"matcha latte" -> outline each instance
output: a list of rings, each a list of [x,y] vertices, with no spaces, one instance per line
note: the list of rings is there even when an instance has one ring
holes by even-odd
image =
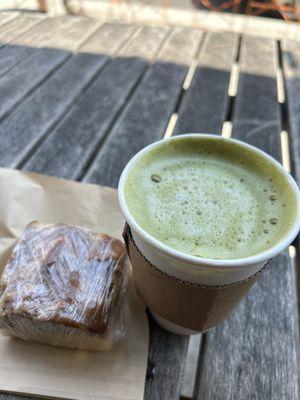
[[[213,136],[200,138],[189,136],[165,142],[142,155],[134,164],[127,177],[124,189],[126,205],[139,226],[145,231],[164,244],[178,251],[202,258],[215,259],[235,259],[247,257],[261,253],[276,245],[290,230],[296,218],[296,197],[282,172],[267,158],[246,148],[235,141],[227,140],[217,140]]]

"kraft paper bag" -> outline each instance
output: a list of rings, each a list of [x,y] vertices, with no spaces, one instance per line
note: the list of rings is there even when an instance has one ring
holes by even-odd
[[[148,325],[144,307],[139,299],[131,282],[127,290],[125,307],[126,335],[112,350],[105,352],[92,352],[59,348],[12,338],[0,334],[0,391],[4,391],[41,397],[87,400],[143,400],[148,350]],[[122,233],[124,222],[119,209],[116,190],[95,185],[78,183],[21,171],[4,169],[0,168],[0,273],[1,273],[13,247],[21,233],[29,222],[36,220],[46,223],[54,223],[58,222],[87,227],[97,232],[102,231],[122,240]]]

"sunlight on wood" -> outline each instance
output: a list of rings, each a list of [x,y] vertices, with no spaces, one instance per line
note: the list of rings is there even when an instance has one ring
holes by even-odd
[[[285,97],[284,80],[283,73],[282,69],[277,69],[277,93],[278,101],[281,105],[282,104],[285,102]]]
[[[290,247],[289,245],[289,254],[292,259],[295,259],[296,257],[296,247],[291,245]]]
[[[168,138],[171,137],[174,131],[175,126],[178,118],[178,114],[177,113],[173,113],[170,119],[166,130],[164,136],[164,138]]]
[[[193,399],[194,397],[196,380],[197,378],[197,373],[201,343],[202,336],[200,335],[191,335],[189,341],[185,367],[183,378],[181,391],[181,395],[180,399]]]
[[[232,97],[236,96],[238,88],[239,76],[240,68],[239,70],[239,65],[235,62],[232,66],[231,74],[230,79],[228,90],[228,95]]]
[[[222,131],[221,135],[224,137],[229,138],[231,138],[232,134],[232,122],[230,121],[225,121],[223,124]]]
[[[185,79],[183,84],[183,88],[184,90],[188,90],[190,86],[194,76],[197,66],[197,59],[193,60],[191,64]]]
[[[282,163],[284,168],[289,172],[291,172],[291,164],[290,157],[289,144],[289,140],[287,131],[282,131],[281,134],[281,141],[282,159]]]

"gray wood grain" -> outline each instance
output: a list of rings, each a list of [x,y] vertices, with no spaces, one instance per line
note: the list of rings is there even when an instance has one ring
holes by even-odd
[[[7,118],[0,125],[0,139],[1,143],[0,152],[0,164],[4,166],[17,167],[26,158],[28,153],[32,151],[33,147],[38,143],[57,121],[59,121],[80,95],[86,86],[100,70],[111,58],[113,55],[127,40],[134,30],[131,26],[111,24],[106,24],[99,29],[80,49],[80,54],[70,59],[46,82],[30,96]],[[93,53],[89,52],[93,49]]]
[[[37,53],[39,47],[46,42],[46,40],[50,32],[51,38],[49,44],[53,44],[53,40],[54,38],[58,39],[56,32],[53,25],[49,23],[50,19],[25,14],[16,19],[13,24],[9,24],[9,29],[8,31],[5,25],[0,32],[0,45],[4,46],[0,51],[0,75],[2,75],[23,60]]]
[[[200,39],[200,32],[179,28],[173,30],[158,58],[145,75],[137,90],[121,116],[115,125],[106,142],[99,152],[96,159],[87,175],[86,180],[103,184],[116,186],[121,172],[127,162],[138,150],[154,141],[162,138],[168,122],[174,110],[178,98],[181,92],[183,82]],[[122,147],[122,152],[118,151]]]
[[[24,38],[32,36],[31,28],[35,27],[38,29],[37,25],[38,25],[45,19],[42,17],[30,15],[23,15],[10,22],[0,29],[0,76],[18,64],[22,60],[31,55],[37,50],[31,47],[20,45],[21,40],[20,35]],[[38,44],[40,40],[36,40],[36,44]]]
[[[223,122],[225,121],[229,103],[228,90],[231,71],[233,62],[234,62],[238,43],[237,38],[234,34],[228,33],[206,33],[198,61],[198,65],[188,92],[179,111],[179,117],[173,134],[197,132],[208,133],[221,133]]]
[[[34,49],[31,47],[20,46],[18,40],[21,36],[25,37],[30,34],[31,28],[35,27],[41,23],[45,19],[42,17],[27,15],[23,15],[10,22],[1,28],[0,29],[0,76],[8,71],[26,57],[28,57],[33,53]],[[14,41],[14,44],[11,43]]]
[[[272,40],[256,38],[245,37],[243,41],[241,52],[241,71],[238,95],[234,109],[234,117],[233,134],[236,138],[240,138],[272,154],[279,161],[281,156],[280,135],[281,126],[279,105],[277,99],[277,94],[276,71],[277,67],[276,56],[276,42]]]
[[[300,89],[300,43],[289,41],[282,41],[282,51],[283,67],[285,78],[288,112],[290,133],[292,141],[291,144],[293,145],[291,149],[292,153],[294,170],[299,184],[300,180],[300,95],[299,97]]]
[[[18,33],[17,37],[13,39],[10,38],[10,43],[0,50],[0,76],[8,71],[26,58],[34,56],[38,52],[40,48],[50,48],[63,49],[71,51],[75,51],[94,31],[99,26],[99,22],[90,21],[84,20],[60,18],[45,18],[41,17],[24,15],[16,20],[21,20],[20,26],[12,28],[11,33]],[[21,35],[20,34],[27,26],[27,32]],[[80,28],[83,29],[79,36]],[[6,30],[3,28],[5,35]],[[2,31],[0,29],[0,37]]]
[[[14,106],[27,94],[31,91],[44,80],[48,77],[47,76],[63,63],[70,54],[65,51],[50,49],[42,49],[31,57],[22,62],[6,74],[0,77],[0,91],[1,95],[0,112],[0,120]]]
[[[145,385],[144,400],[175,400],[179,399],[184,369],[185,359],[187,351],[188,337],[173,334],[166,331],[157,324],[149,314],[150,334],[148,365],[148,371]]]
[[[34,397],[29,397],[21,396],[9,393],[0,393],[0,400],[44,400],[45,398]]]
[[[29,49],[25,51],[25,58],[9,71],[0,78],[0,91],[2,95],[2,101],[0,105],[0,119],[2,119],[22,98],[30,93],[70,56],[70,53],[65,50],[74,51],[98,28],[100,23],[87,19],[58,17],[45,19],[37,26],[26,35],[18,37],[12,45],[17,47],[11,58],[12,62],[19,48],[27,45]],[[22,58],[24,56],[24,50],[20,50]],[[42,46],[41,49],[36,47]],[[4,67],[8,67],[7,63]]]
[[[298,331],[298,316],[297,312],[294,271],[287,253],[284,252],[273,260],[272,265],[259,280],[245,299],[227,320],[206,334],[204,356],[201,362],[197,399],[215,400],[220,399],[232,400],[249,399],[294,400],[299,398],[297,352],[299,344]],[[279,142],[280,122],[276,93],[276,80],[275,43],[270,40],[244,38],[242,44],[240,81],[233,121],[234,131],[237,137],[262,148],[280,160],[280,146]]]
[[[140,30],[120,53],[96,79],[86,93],[82,96],[74,107],[57,128],[40,147],[32,160],[25,164],[25,168],[36,171],[43,171],[47,165],[48,174],[66,177],[78,178],[84,169],[94,151],[96,150],[111,124],[126,101],[131,92],[148,66],[149,61],[157,51],[166,33],[165,29],[145,27]],[[77,157],[72,156],[77,153]],[[77,161],[80,156],[80,162]]]
[[[300,185],[300,100],[299,96],[300,90],[300,43],[298,42],[285,40],[281,42],[282,52],[282,64],[285,79],[286,97],[286,102],[284,105],[288,122],[287,126],[289,135],[290,156],[291,156],[292,171],[297,181],[298,185]],[[299,253],[300,245],[300,239],[299,235],[296,241],[297,250],[296,261],[297,272],[299,271],[300,251]],[[298,273],[298,294],[299,294],[300,287],[299,272]],[[298,309],[300,306],[300,299],[298,295]]]
[[[207,334],[204,357],[202,365],[199,387],[198,399],[250,400],[259,400],[263,399],[274,400],[298,400],[297,368],[296,349],[298,345],[296,319],[296,296],[294,286],[294,278],[287,253],[283,253],[273,261],[273,265],[254,287],[250,293],[228,320]]]

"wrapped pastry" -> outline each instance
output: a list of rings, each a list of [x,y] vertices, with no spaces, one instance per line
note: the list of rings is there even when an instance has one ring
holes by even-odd
[[[64,347],[97,350],[109,349],[124,333],[122,318],[122,295],[126,282],[126,252],[123,243],[105,234],[92,232],[88,229],[60,224],[44,225],[33,221],[25,230],[19,242],[14,249],[11,258],[6,266],[0,282],[0,326],[7,334],[21,338]]]

